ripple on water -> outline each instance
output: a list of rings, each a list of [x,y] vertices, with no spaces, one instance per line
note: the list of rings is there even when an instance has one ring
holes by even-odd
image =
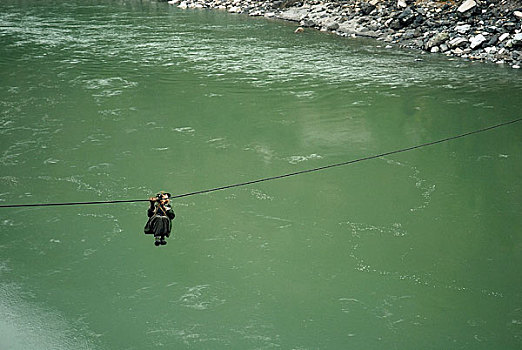
[[[381,158],[391,165],[408,168],[412,173],[409,177],[415,181],[415,188],[420,190],[421,200],[421,204],[409,209],[412,213],[420,210],[426,209],[429,205],[431,201],[432,195],[435,192],[436,188],[435,184],[429,184],[428,179],[422,177],[420,170],[416,167],[409,164],[386,158]]]
[[[0,183],[3,185],[10,187],[15,187],[19,184],[19,180],[17,177],[8,175],[6,176],[1,176],[0,179]]]
[[[413,266],[405,266],[400,262],[409,254],[408,250],[404,253],[395,257],[398,264],[395,270],[390,266],[381,267],[368,261],[375,258],[364,256],[368,253],[362,253],[364,246],[369,244],[369,238],[379,239],[378,246],[390,246],[393,239],[405,239],[408,235],[400,223],[395,223],[390,226],[378,226],[362,223],[340,222],[341,227],[347,226],[355,241],[350,249],[350,257],[356,261],[355,270],[360,272],[374,274],[401,281],[408,281],[417,285],[432,288],[443,289],[484,295],[497,298],[503,298],[504,296],[502,292],[484,288],[472,288],[465,286],[465,284],[456,280],[440,280],[431,273],[418,270]],[[404,269],[410,270],[404,273]],[[407,248],[410,250],[414,248]]]
[[[172,128],[171,130],[179,133],[185,135],[189,135],[193,136],[194,135],[196,131],[194,128],[190,127],[175,127],[177,128]]]
[[[259,190],[255,189],[251,189],[250,192],[253,197],[259,200],[268,200],[270,201],[274,199],[273,197]]]
[[[191,287],[186,287],[186,292],[179,298],[178,302],[183,306],[191,309],[203,311],[204,310],[214,309],[224,304],[227,301],[221,296],[217,294],[217,290],[210,285],[207,284],[203,285],[198,285]]]
[[[83,84],[85,89],[92,90],[94,91],[93,96],[96,97],[109,97],[116,96],[122,94],[125,89],[136,87],[139,83],[125,79],[121,77],[110,77],[108,78],[80,79]]]
[[[214,138],[207,141],[207,144],[211,146],[212,148],[221,149],[227,149],[231,147],[233,145],[229,142],[228,142],[226,138],[218,137],[220,138]]]
[[[296,155],[288,157],[287,160],[290,164],[296,164],[310,160],[315,159],[322,159],[323,157],[317,154],[314,153],[306,156]]]

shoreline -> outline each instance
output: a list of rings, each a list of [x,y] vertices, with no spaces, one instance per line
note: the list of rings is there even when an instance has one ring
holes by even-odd
[[[295,32],[300,33],[309,28],[347,37],[369,37],[387,44],[387,48],[396,47],[413,49],[471,60],[503,64],[519,70],[522,65],[522,0],[461,0],[457,2],[448,1],[376,0],[363,1],[353,0],[346,1],[334,0],[323,1],[311,0],[262,1],[250,0],[171,0],[167,2],[182,9],[220,9],[228,12],[295,22],[298,26]]]

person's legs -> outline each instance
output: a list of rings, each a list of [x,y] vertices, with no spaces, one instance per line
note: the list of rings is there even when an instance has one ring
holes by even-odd
[[[160,241],[161,245],[166,245],[167,243],[165,240],[165,236],[161,236],[161,240]]]

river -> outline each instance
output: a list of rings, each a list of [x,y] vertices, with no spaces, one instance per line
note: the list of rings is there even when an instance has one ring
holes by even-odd
[[[318,172],[174,200],[174,231],[166,246],[155,247],[152,238],[143,234],[147,203],[0,209],[0,349],[418,349],[520,349],[522,345],[522,216],[522,127],[519,123],[442,144]],[[3,0],[0,4],[0,204],[41,203],[146,198],[162,190],[180,194],[342,162],[440,139],[521,117],[522,73],[508,68],[387,47],[378,41],[338,37],[312,30],[296,35],[295,24],[216,11],[186,10],[151,1],[68,0]]]

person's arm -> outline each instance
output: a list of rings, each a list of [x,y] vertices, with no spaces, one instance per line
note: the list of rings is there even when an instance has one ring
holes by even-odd
[[[171,206],[166,206],[166,213],[167,217],[171,220],[174,219],[175,215],[175,214]]]
[[[150,199],[149,197],[150,205],[150,206],[147,212],[148,217],[152,217],[154,215],[155,211],[155,204],[156,198],[152,197]]]

